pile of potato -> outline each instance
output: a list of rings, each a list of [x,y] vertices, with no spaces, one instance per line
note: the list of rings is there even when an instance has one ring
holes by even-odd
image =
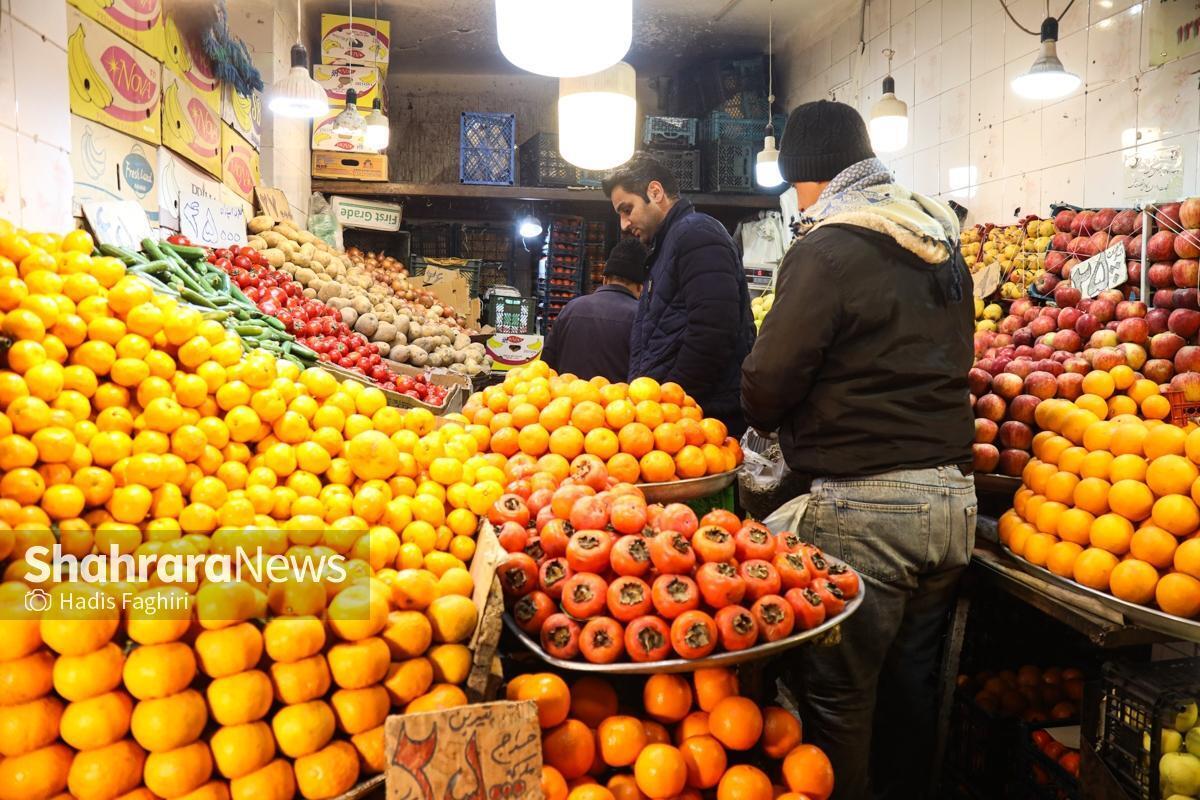
[[[278,223],[266,216],[256,216],[249,221],[249,245],[259,250],[272,266],[286,271],[304,288],[304,296],[317,299],[338,310],[347,325],[373,342],[387,347],[386,358],[418,367],[440,367],[471,376],[490,369],[491,363],[482,344],[472,343],[461,318],[456,317],[453,310],[440,305],[431,293],[416,289],[400,276],[391,282],[377,281],[369,270],[354,263],[348,255],[339,253],[317,237],[286,222]]]

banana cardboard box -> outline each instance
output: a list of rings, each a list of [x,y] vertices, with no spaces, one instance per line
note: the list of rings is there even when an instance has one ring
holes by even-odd
[[[365,128],[352,134],[340,134],[334,132],[334,122],[341,108],[314,122],[311,145],[313,150],[321,150],[352,153],[361,153],[374,152],[367,149],[365,139]],[[360,109],[359,114],[365,119],[369,112]]]
[[[211,61],[203,49],[198,31],[185,31],[178,23],[174,16],[167,16],[165,24],[165,55],[164,64],[169,71],[184,79],[185,83],[195,91],[214,112],[221,113],[221,87],[217,78]]]
[[[221,119],[230,126],[256,149],[260,148],[262,132],[263,110],[262,93],[256,90],[248,96],[241,94],[229,84],[224,84],[221,88],[222,101],[221,108]]]
[[[159,62],[73,8],[67,8],[68,41],[67,48],[70,91],[70,109],[72,113],[156,145],[161,141],[160,102],[163,70]],[[36,70],[36,65],[28,65],[30,69]]]
[[[159,194],[157,188],[157,148],[95,122],[72,114],[71,160],[74,183],[72,203],[74,216],[82,216],[81,204],[129,200],[135,201],[141,205],[152,225],[157,224],[159,217]]]
[[[161,146],[157,150],[158,171],[157,175],[159,218],[158,222],[161,227],[176,232],[180,229],[179,211],[182,201],[202,197],[217,202],[221,201],[223,187],[221,181],[202,172],[193,166],[181,156]]]
[[[385,74],[375,67],[364,66],[317,64],[313,66],[314,79],[323,87],[330,101],[330,106],[339,110],[345,106],[347,90],[353,88],[356,92],[356,107],[370,109],[374,100],[381,95],[381,83]]]
[[[164,60],[163,0],[68,0],[69,5],[75,7],[83,14],[159,61]]]
[[[222,183],[245,201],[252,204],[255,185],[260,184],[260,164],[258,152],[229,125],[221,124]]]
[[[184,157],[203,170],[218,177],[221,173],[221,124],[218,112],[207,104],[201,94],[195,91],[186,80],[167,69],[164,73],[164,84],[162,100],[162,144]]]
[[[363,65],[378,66],[385,71],[388,63],[390,40],[390,21],[367,19],[355,17],[351,28],[350,17],[336,14],[321,14],[321,63],[336,65]]]

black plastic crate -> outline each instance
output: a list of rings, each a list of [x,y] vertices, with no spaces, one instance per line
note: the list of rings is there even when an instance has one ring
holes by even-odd
[[[734,118],[741,119],[753,119],[764,118],[768,115],[770,106],[768,98],[762,90],[740,92],[727,99],[718,106],[716,110],[720,111]]]
[[[707,144],[715,143],[746,144],[761,149],[765,135],[768,120],[766,114],[753,118],[735,117],[723,111],[714,111],[703,118],[700,123],[700,141]],[[787,117],[784,115],[774,115],[772,120],[776,139],[781,141]]]
[[[480,226],[462,225],[459,235],[459,251],[463,257],[488,261],[509,261],[512,257],[513,239],[512,228],[508,225],[501,226],[485,225]]]
[[[557,133],[540,132],[531,137],[521,145],[519,155],[521,184],[528,186],[551,187],[563,187],[585,185],[598,185],[601,173],[583,170],[567,162],[560,154]]]
[[[767,75],[768,61],[762,54],[748,57],[718,60],[702,64],[695,72],[701,102],[704,108],[709,109],[717,108],[731,98],[747,92],[764,93],[768,85]]]
[[[1176,716],[1200,700],[1200,657],[1148,663],[1111,662],[1104,665],[1102,676],[1101,715],[1099,725],[1098,754],[1132,797],[1153,800],[1160,797],[1159,763],[1162,756],[1162,730],[1175,730]],[[1149,750],[1145,747],[1148,736]]]
[[[510,262],[504,261],[486,261],[481,261],[479,283],[479,296],[483,296],[490,287],[510,284]]]
[[[752,145],[720,142],[707,145],[704,150],[704,190],[713,193],[750,193],[754,191],[754,169],[755,151]]]
[[[642,141],[647,147],[688,149],[696,146],[698,139],[698,122],[696,118],[686,117],[647,116],[644,120]]]
[[[450,223],[427,223],[413,226],[409,231],[410,235],[410,250],[412,257],[439,258],[455,257],[458,253],[458,246],[455,226]]]
[[[486,320],[498,333],[526,334],[534,331],[536,323],[536,301],[525,297],[495,296],[489,299]]]
[[[515,185],[515,114],[477,112],[463,112],[461,116],[460,145],[460,182],[464,184],[495,185]]]
[[[662,150],[657,149],[647,151],[674,175],[679,184],[680,191],[689,192],[699,192],[701,187],[701,154],[699,150]]]
[[[1016,785],[1021,793],[1013,795],[1032,800],[1080,800],[1080,788],[1078,779],[1069,773],[1056,761],[1052,759],[1039,749],[1033,737],[1035,732],[1046,727],[1059,727],[1061,722],[1047,725],[1026,725],[1016,769],[1018,777]]]

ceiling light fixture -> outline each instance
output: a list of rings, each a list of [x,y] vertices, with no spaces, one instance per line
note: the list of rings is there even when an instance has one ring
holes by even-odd
[[[1013,79],[1011,86],[1014,92],[1023,98],[1037,100],[1051,100],[1065,97],[1078,88],[1081,82],[1080,77],[1067,71],[1057,55],[1056,48],[1059,20],[1053,17],[1047,16],[1042,23],[1040,34],[1041,48],[1037,58],[1029,70]]]
[[[333,124],[334,135],[345,136],[366,135],[367,123],[357,108],[357,91],[353,88],[347,88],[346,93],[346,102],[344,108],[335,118]]]
[[[891,64],[895,51],[889,48],[883,51],[888,61],[888,71],[883,81],[882,87],[883,95],[872,107],[869,128],[873,148],[880,153],[890,153],[902,150],[907,146],[909,121],[907,104],[895,96],[895,81],[891,74]]]
[[[291,49],[291,68],[284,78],[273,85],[268,105],[269,111],[280,116],[295,118],[315,118],[328,113],[329,109],[328,99],[323,87],[312,78],[309,72],[307,51],[303,44],[299,31],[302,26],[300,0],[297,0],[298,41]]]
[[[496,0],[497,39],[501,52],[514,65],[532,73],[553,77],[578,77],[599,73],[620,61],[628,51],[632,42],[632,0]]]
[[[542,223],[535,217],[531,215],[526,215],[519,220],[518,225],[518,232],[522,239],[533,238],[541,235],[543,228]]]
[[[775,97],[773,93],[773,0],[770,1],[769,8],[768,70],[768,119],[764,141],[764,149],[756,155],[755,181],[764,188],[776,187],[784,181],[778,165],[779,153],[776,146],[773,111]]]
[[[588,170],[607,170],[623,164],[633,155],[637,123],[636,76],[634,68],[625,62],[618,63],[596,74],[561,79],[558,105],[559,145],[561,156],[571,164]]]

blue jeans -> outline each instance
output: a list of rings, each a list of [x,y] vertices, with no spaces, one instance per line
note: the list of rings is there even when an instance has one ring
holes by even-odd
[[[960,577],[972,554],[978,508],[973,478],[964,476],[955,466],[915,470],[900,470],[861,479],[815,480],[799,536],[858,570],[866,586],[866,596],[858,612],[841,626],[842,640],[839,646],[801,648],[794,676],[805,724],[805,739],[823,747],[835,769],[834,800],[863,800],[880,797],[914,800],[930,795],[935,730],[937,669],[943,636]]]

